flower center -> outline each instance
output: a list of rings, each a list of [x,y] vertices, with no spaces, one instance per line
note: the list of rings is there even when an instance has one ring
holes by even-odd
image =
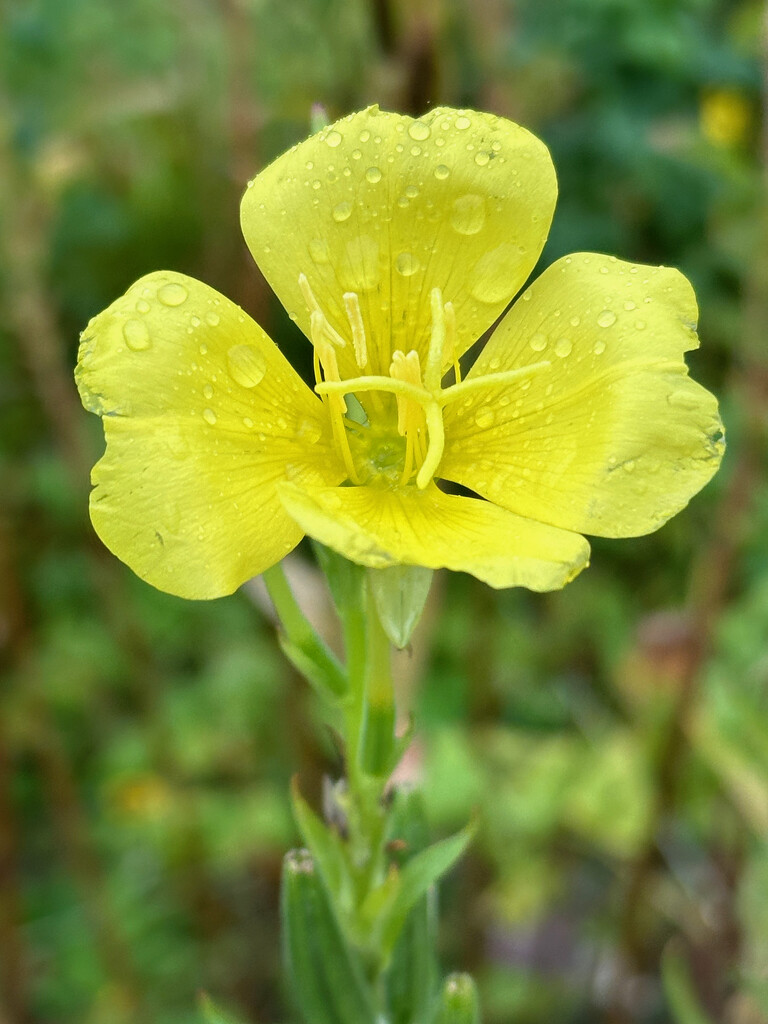
[[[360,376],[341,379],[336,352],[349,342],[334,328],[321,309],[304,273],[299,276],[299,284],[310,314],[310,337],[314,348],[315,392],[321,396],[329,415],[335,441],[352,484],[370,484],[388,487],[407,486],[415,479],[416,486],[423,490],[436,476],[444,450],[443,406],[473,391],[525,377],[551,365],[548,360],[510,371],[494,373],[462,382],[456,344],[455,315],[451,302],[443,302],[439,287],[430,292],[432,323],[424,373],[417,350],[393,352],[388,376],[364,373],[369,367],[368,344],[358,296],[352,291],[342,296],[349,325],[349,337]],[[456,383],[443,388],[443,376],[452,365]],[[361,406],[358,396],[367,395],[366,409]]]

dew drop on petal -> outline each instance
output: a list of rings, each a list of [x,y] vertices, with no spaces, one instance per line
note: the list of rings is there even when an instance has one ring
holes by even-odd
[[[332,216],[335,221],[340,223],[346,221],[351,216],[352,210],[352,205],[347,201],[343,201],[333,208]]]
[[[205,408],[202,415],[205,422],[212,426],[216,424],[217,420],[216,414],[213,410],[209,408]]]
[[[213,326],[217,326],[220,322],[220,318],[218,314],[214,312],[207,313],[205,318],[208,325]]]
[[[420,141],[425,141],[430,135],[430,130],[427,125],[420,121],[415,121],[408,127],[408,133],[413,140]]]
[[[470,119],[463,115],[456,118],[455,125],[456,129],[461,130],[465,130],[470,127],[471,123]]]
[[[374,184],[379,182],[382,177],[382,172],[378,167],[372,166],[367,169],[365,173],[365,177],[368,182]]]
[[[314,444],[318,442],[322,435],[322,429],[319,422],[315,419],[308,417],[304,417],[299,422],[297,428],[297,436],[300,440],[309,444]]]
[[[599,355],[603,354],[605,352],[606,346],[605,342],[601,341],[597,341],[593,346],[593,350],[594,354]]]
[[[213,396],[214,390],[211,384],[207,383],[203,389],[203,394],[205,398],[210,400]]]
[[[450,168],[444,164],[438,164],[434,171],[434,176],[439,180],[444,180],[448,178],[450,174]]]
[[[610,310],[604,310],[598,315],[597,320],[598,325],[603,328],[607,328],[616,323],[616,315]]]
[[[479,151],[474,158],[474,162],[479,166],[484,166],[488,164],[490,160],[490,156],[488,152],[484,151]]]
[[[402,252],[396,257],[395,265],[398,273],[405,277],[409,277],[416,273],[420,268],[420,264],[417,258],[410,253],[406,252]]]
[[[450,220],[454,230],[463,235],[473,235],[481,231],[485,222],[485,203],[481,196],[469,193],[459,197],[453,203]]]
[[[315,238],[310,241],[309,246],[309,251],[311,259],[317,264],[327,264],[330,259],[328,245],[324,239]]]
[[[250,417],[246,416],[247,417],[243,417],[243,422],[244,426],[248,429],[252,429],[254,426],[254,421]]]
[[[495,418],[492,408],[488,406],[482,406],[476,413],[474,419],[478,428],[483,429],[487,429],[493,425]]]
[[[142,351],[148,349],[151,344],[151,340],[148,328],[143,321],[136,319],[129,319],[124,324],[122,330],[123,336],[126,344],[132,351]]]
[[[160,302],[169,307],[175,307],[184,303],[188,296],[186,288],[178,283],[172,282],[164,285],[158,290],[157,297]]]
[[[325,141],[328,146],[332,148],[336,148],[342,143],[342,135],[336,130],[332,130],[325,136]]]
[[[263,356],[256,347],[250,344],[240,344],[230,348],[227,354],[227,366],[229,374],[236,383],[246,388],[252,388],[260,383],[266,373],[266,364]]]
[[[624,301],[624,309],[627,311],[631,311],[636,308],[636,304],[630,300]]]
[[[557,356],[561,358],[567,357],[572,351],[572,343],[569,338],[562,337],[556,343],[554,349]]]
[[[542,333],[536,333],[531,338],[529,343],[531,348],[536,352],[541,352],[547,347],[547,337]]]
[[[642,320],[637,320],[634,325],[637,330],[641,330],[645,329],[646,325],[646,322]]]
[[[139,299],[136,304],[136,310],[140,313],[145,314],[149,312],[151,307],[149,302],[145,299]]]

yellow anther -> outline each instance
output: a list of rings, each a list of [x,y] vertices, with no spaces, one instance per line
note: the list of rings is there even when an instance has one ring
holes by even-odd
[[[456,383],[461,383],[461,370],[457,345],[456,322],[455,309],[452,302],[446,302],[443,308],[444,312],[446,337],[445,338],[445,355],[447,361],[451,361],[453,365]]]
[[[406,354],[398,350],[393,353],[390,369],[391,380],[405,382],[417,388],[422,388],[422,384],[420,364],[418,353],[412,349]],[[423,414],[418,416],[422,411],[419,404],[414,409],[412,400],[404,395],[397,394],[398,424],[397,428],[400,435],[404,436],[409,428],[413,429],[417,425],[413,418],[415,410],[418,418],[423,421]]]
[[[353,292],[348,292],[343,295],[345,308],[351,329],[356,362],[359,368],[363,370],[368,362],[366,336],[358,296]]]
[[[301,273],[298,279],[298,283],[309,312],[311,321],[313,317],[319,317],[316,323],[321,324],[322,332],[332,344],[338,347],[346,347],[346,341],[332,326],[322,311],[305,274]],[[315,343],[314,328],[312,341]]]
[[[446,337],[446,331],[445,308],[442,301],[442,294],[440,288],[433,288],[430,295],[432,318],[432,326],[424,377],[425,387],[433,393],[439,390],[442,377]]]

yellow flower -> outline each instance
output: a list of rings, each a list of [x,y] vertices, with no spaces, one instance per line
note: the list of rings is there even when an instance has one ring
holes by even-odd
[[[155,587],[192,599],[224,595],[281,559],[307,533],[356,562],[373,567],[408,564],[470,572],[495,587],[522,585],[538,591],[561,587],[588,564],[589,548],[582,532],[618,538],[651,532],[682,508],[716,471],[724,448],[715,398],[689,378],[682,354],[696,345],[696,303],[689,282],[675,270],[631,265],[606,256],[581,253],[560,260],[544,272],[504,316],[463,381],[458,360],[498,319],[528,277],[541,253],[555,206],[557,179],[546,147],[523,128],[490,114],[439,108],[417,120],[372,108],[341,120],[285,153],[250,182],[242,204],[242,228],[258,266],[314,347],[315,392],[305,385],[259,326],[234,304],[201,282],[167,271],[145,276],[87,326],[80,348],[77,380],[85,406],[102,416],[108,448],[93,472],[92,521],[106,545]],[[476,497],[447,493],[437,480],[460,485]]]

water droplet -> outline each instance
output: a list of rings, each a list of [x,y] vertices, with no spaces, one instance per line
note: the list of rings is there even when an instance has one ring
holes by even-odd
[[[420,121],[415,121],[408,127],[408,133],[410,137],[417,141],[425,141],[430,135],[430,130],[427,125]]]
[[[336,130],[332,130],[325,136],[325,141],[328,146],[332,148],[338,147],[342,141],[342,135]]]
[[[313,261],[318,264],[326,264],[330,260],[328,246],[325,240],[317,238],[311,240],[309,244],[309,252]]]
[[[220,318],[218,314],[214,312],[207,313],[205,318],[208,325],[213,326],[217,326],[220,322]]]
[[[353,159],[358,160],[362,157],[362,152],[358,149],[356,149],[352,151],[351,155]]]
[[[340,203],[333,209],[332,214],[334,220],[340,223],[346,221],[351,216],[352,210],[352,206],[347,200]]]
[[[206,399],[210,400],[213,396],[214,390],[211,384],[207,383],[203,389],[203,394]]]
[[[200,355],[206,355],[208,352],[208,347],[205,343],[201,343],[199,347],[199,351]]]
[[[460,115],[455,121],[455,125],[456,129],[461,130],[465,130],[470,127],[471,123],[470,119],[464,115]]]
[[[547,337],[542,333],[537,333],[532,336],[529,343],[531,348],[532,349],[537,352],[543,351],[547,345]]]
[[[610,310],[604,310],[598,315],[597,320],[598,325],[603,328],[607,328],[616,323],[616,315]]]
[[[599,355],[603,354],[605,352],[606,346],[605,342],[601,341],[597,341],[593,346],[593,350],[594,354]]]
[[[240,344],[230,348],[227,354],[227,367],[230,375],[236,383],[246,388],[252,388],[259,384],[265,375],[266,369],[265,359],[255,346],[248,344]]]
[[[217,420],[216,414],[213,410],[209,408],[205,408],[203,412],[203,418],[208,424],[212,426],[216,424]]]
[[[322,429],[318,421],[308,417],[304,417],[299,422],[296,433],[298,438],[308,444],[314,444],[318,442],[322,435]]]
[[[122,330],[123,336],[126,344],[132,351],[142,351],[148,349],[151,344],[151,339],[147,326],[143,321],[136,319],[129,319],[124,324]]]
[[[645,329],[646,325],[646,322],[642,320],[637,320],[635,323],[635,327],[637,330],[641,330]]]
[[[366,180],[370,183],[374,184],[379,182],[382,177],[382,172],[378,167],[372,166],[367,169],[365,173]]]
[[[670,405],[674,407],[686,410],[693,410],[699,407],[700,401],[695,394],[680,390],[672,393],[668,396],[667,400]]]
[[[359,138],[362,143],[369,141],[371,134],[369,130],[365,129],[365,130],[361,131]]]
[[[483,198],[478,195],[469,193],[459,197],[454,201],[451,213],[451,223],[454,230],[463,235],[470,235],[477,234],[483,227],[485,220],[485,206]]]
[[[246,416],[247,417],[243,417],[243,422],[244,426],[248,429],[252,429],[254,426],[254,421],[250,417]]]
[[[406,252],[402,252],[397,257],[395,263],[397,271],[404,277],[409,277],[416,273],[420,268],[420,264],[417,258],[410,253]]]
[[[636,308],[636,304],[630,300],[624,301],[624,309],[627,311],[631,311]]]
[[[450,174],[450,168],[444,164],[438,164],[434,171],[434,176],[440,180],[444,180],[448,178]]]
[[[317,191],[321,189],[322,187],[322,182],[318,179],[314,179],[312,182],[312,188]]]
[[[484,166],[488,164],[490,160],[490,154],[485,151],[479,151],[474,158],[474,162],[479,166]]]
[[[495,418],[495,414],[491,407],[487,406],[483,406],[475,413],[475,422],[478,428],[483,429],[487,429],[493,425]]]
[[[580,322],[580,318],[581,317],[575,316],[570,319],[570,325],[574,327],[575,327],[579,326]]]
[[[146,301],[146,299],[139,299],[136,304],[136,310],[140,313],[145,314],[149,312],[151,307],[149,302]]]
[[[554,349],[557,356],[561,358],[567,357],[572,351],[572,343],[568,338],[562,337],[556,343]]]
[[[169,307],[175,307],[184,303],[188,296],[186,288],[178,283],[172,282],[162,286],[158,291],[157,296],[160,302]]]

